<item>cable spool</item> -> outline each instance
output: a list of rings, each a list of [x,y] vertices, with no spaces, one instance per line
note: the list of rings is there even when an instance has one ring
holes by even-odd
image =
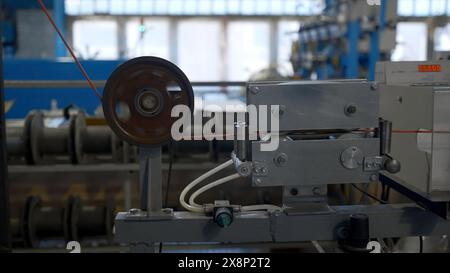
[[[41,164],[45,162],[45,156],[65,156],[69,155],[69,159],[71,163],[76,163],[74,138],[73,137],[75,133],[75,120],[72,115],[67,123],[66,121],[61,127],[54,128],[46,127],[44,121],[44,116],[42,112],[36,112],[30,122],[30,139],[32,159],[35,164]]]
[[[103,97],[103,109],[106,120],[115,134],[125,141],[138,146],[159,147],[171,139],[171,127],[176,119],[171,117],[171,109],[177,105],[186,105],[193,111],[194,97],[192,87],[186,75],[173,63],[157,57],[140,57],[126,62],[117,68],[110,76],[105,86]]]
[[[121,157],[122,150],[121,147],[121,141],[114,135],[109,127],[100,125],[98,126],[87,126],[85,113],[80,111],[77,115],[74,116],[74,124],[75,128],[74,130],[75,154],[77,163],[86,163],[89,156],[100,156],[105,155],[112,156],[112,161],[118,161]]]
[[[74,197],[69,198],[70,218],[70,239],[76,241],[80,241],[89,238],[105,237],[109,243],[112,242],[113,236],[114,208],[111,202],[104,206],[83,206],[79,197]]]
[[[9,158],[20,158],[24,157],[26,145],[25,144],[25,138],[24,133],[25,129],[23,125],[24,124],[13,124],[15,125],[10,125],[6,126],[7,144],[7,154]]]
[[[33,156],[32,156],[30,139],[31,135],[31,125],[35,115],[36,115],[36,112],[30,112],[25,119],[23,124],[15,125],[11,125],[6,127],[7,139],[7,153],[9,158],[24,158],[27,164],[31,165],[34,164]]]
[[[32,248],[38,247],[40,241],[47,239],[59,239],[63,238],[67,242],[69,238],[69,229],[68,222],[69,216],[67,207],[62,208],[42,206],[42,200],[38,197],[32,196],[27,198],[23,216],[23,230],[25,245]]]

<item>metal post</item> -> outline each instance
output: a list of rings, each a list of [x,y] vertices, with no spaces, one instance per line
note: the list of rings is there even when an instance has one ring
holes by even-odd
[[[359,64],[359,54],[358,47],[360,31],[360,24],[359,20],[355,20],[348,23],[348,42],[346,70],[346,78],[351,79],[358,78],[359,74],[358,72]]]
[[[149,213],[160,213],[162,209],[162,163],[161,158],[162,154],[161,147],[156,148],[140,148],[139,152],[140,154],[140,168],[141,202],[141,210],[145,210]]]
[[[278,21],[274,19],[273,18],[270,22],[270,60],[269,65],[274,67],[276,68],[278,64],[278,50],[279,40],[278,25]]]
[[[5,111],[4,106],[3,63],[3,43],[1,38],[0,40],[0,169],[0,238],[0,252],[9,252],[11,248],[10,229],[10,221],[9,198],[9,187],[7,179],[7,173],[8,169],[6,159],[6,142],[5,117],[4,115]],[[0,22],[3,22],[3,12],[4,11],[0,10]],[[4,37],[3,36],[2,29],[2,23],[0,23],[0,38]]]
[[[377,28],[371,33],[371,43],[369,61],[369,72],[368,79],[371,81],[375,80],[375,76],[376,64],[380,58],[380,38],[383,31],[385,30],[386,20],[387,5],[386,0],[381,0],[380,12],[379,16],[379,20]]]
[[[178,55],[178,47],[177,49],[178,41],[178,25],[179,21],[175,18],[171,18],[169,22],[169,59],[174,63],[178,63],[179,60]]]
[[[63,0],[53,0],[53,15],[55,22],[57,26],[61,31],[64,36],[65,32],[65,1]],[[65,57],[67,54],[67,52],[63,42],[57,34],[55,34],[55,57]]]
[[[126,59],[129,53],[128,50],[126,41],[127,41],[126,21],[126,18],[120,16],[117,20],[118,25],[117,34],[118,40],[117,38],[117,43],[119,54],[119,59]]]

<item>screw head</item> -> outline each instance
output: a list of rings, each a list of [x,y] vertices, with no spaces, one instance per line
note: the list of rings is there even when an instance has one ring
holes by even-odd
[[[129,214],[132,215],[136,215],[141,211],[139,209],[133,208],[129,210]]]
[[[372,174],[370,177],[370,181],[374,182],[378,180],[378,175],[376,174]]]
[[[379,90],[378,89],[379,86],[377,82],[372,82],[370,86],[373,91]]]
[[[284,153],[280,154],[274,159],[275,164],[280,167],[286,166],[286,165],[288,161],[288,156]]]
[[[345,109],[345,113],[347,116],[351,116],[355,114],[357,112],[357,108],[356,105],[350,104],[352,105],[348,105]]]
[[[313,194],[317,196],[317,195],[321,195],[322,192],[320,187],[314,187],[312,191],[313,193]]]
[[[260,88],[255,86],[256,87],[252,87],[251,89],[251,93],[255,95],[259,93],[260,92]]]
[[[171,214],[172,212],[172,210],[167,208],[165,208],[161,211],[163,211],[163,213],[167,214]]]

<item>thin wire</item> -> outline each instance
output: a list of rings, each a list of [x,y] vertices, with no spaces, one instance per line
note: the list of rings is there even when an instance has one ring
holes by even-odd
[[[354,184],[352,184],[352,188],[353,187],[357,190],[361,192],[363,194],[378,202],[382,204],[388,204],[388,203],[380,199],[365,191],[361,189]]]
[[[54,28],[74,60],[76,64],[86,79],[88,83],[98,98],[102,101],[102,97],[101,95],[90,78],[85,70],[76,56],[74,52],[64,37],[51,16],[42,0],[37,0],[42,10],[48,19],[51,24]]]

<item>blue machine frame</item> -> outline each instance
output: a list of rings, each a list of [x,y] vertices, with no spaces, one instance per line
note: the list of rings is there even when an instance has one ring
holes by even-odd
[[[19,118],[23,118],[30,110],[37,109],[50,109],[52,99],[56,100],[61,108],[69,105],[74,104],[87,111],[87,113],[92,114],[100,104],[99,100],[91,90],[83,88],[81,89],[76,88],[60,89],[53,88],[43,89],[7,89],[5,91],[5,99],[8,101],[13,101],[14,105],[6,115],[6,119]],[[4,61],[4,77],[6,81],[11,80],[19,81],[22,80],[86,80],[73,62],[56,61],[46,60],[18,60],[10,59]],[[83,61],[82,63],[88,73],[92,79],[97,81],[106,80],[113,71],[122,61],[118,60],[116,61]]]
[[[376,64],[380,59],[380,38],[381,34],[386,28],[386,20],[387,4],[386,0],[381,0],[380,10],[376,28],[368,33],[362,32],[360,20],[349,21],[347,24],[347,29],[345,33],[339,33],[339,26],[335,23],[330,22],[322,24],[320,23],[310,26],[302,27],[299,32],[300,43],[299,50],[299,56],[303,56],[307,55],[309,42],[316,43],[314,55],[327,55],[327,60],[324,65],[316,68],[312,71],[303,68],[301,63],[297,66],[299,67],[298,75],[303,78],[308,78],[311,72],[315,72],[319,80],[331,78],[342,78],[355,79],[360,77],[361,67],[369,71],[367,77],[370,81],[375,79],[375,70]],[[364,54],[358,51],[358,46],[362,35],[369,35],[370,39],[370,50],[369,54]],[[325,13],[332,13],[338,3],[336,0],[326,0],[326,6]],[[329,42],[337,39],[344,39],[347,43],[347,49],[336,48],[339,44]],[[333,57],[337,55],[343,69],[339,71],[334,68],[332,63]]]

